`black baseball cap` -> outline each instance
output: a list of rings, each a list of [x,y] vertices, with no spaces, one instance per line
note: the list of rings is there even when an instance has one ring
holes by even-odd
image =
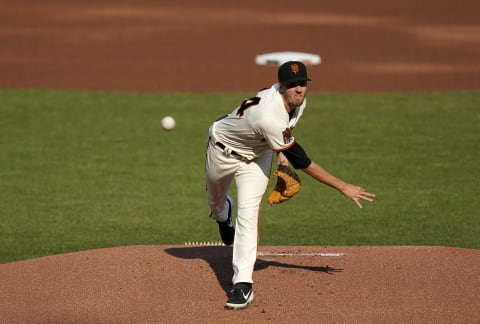
[[[284,63],[279,67],[278,72],[278,81],[282,84],[287,85],[295,82],[302,81],[313,81],[307,77],[307,73],[306,66],[302,62],[298,61],[289,61]]]

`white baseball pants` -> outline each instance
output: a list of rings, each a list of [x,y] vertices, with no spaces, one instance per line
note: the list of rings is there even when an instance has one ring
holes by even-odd
[[[257,254],[258,232],[258,221],[260,205],[268,185],[271,168],[273,152],[269,151],[249,162],[243,161],[237,157],[230,154],[228,149],[222,150],[210,137],[207,149],[206,160],[206,184],[207,196],[211,211],[210,217],[219,221],[225,221],[228,216],[228,204],[226,200],[233,179],[235,179],[237,194],[237,215],[235,229],[235,237],[233,245],[233,256],[232,263],[234,275],[232,280],[234,284],[241,282],[253,283],[253,272]]]

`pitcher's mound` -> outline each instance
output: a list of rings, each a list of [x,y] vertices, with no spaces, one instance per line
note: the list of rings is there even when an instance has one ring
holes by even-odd
[[[0,318],[6,323],[288,323],[472,323],[480,320],[480,250],[436,247],[260,247],[254,274],[255,299],[249,307],[241,311],[223,310],[227,292],[231,287],[231,248],[223,246],[130,246],[86,251],[46,257],[0,265]]]

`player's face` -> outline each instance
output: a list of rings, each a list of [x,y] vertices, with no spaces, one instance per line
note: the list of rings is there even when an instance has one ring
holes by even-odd
[[[294,83],[293,83],[286,85],[285,84],[285,89],[283,95],[286,102],[291,109],[293,109],[302,104],[305,98],[307,90],[307,81],[299,81]]]

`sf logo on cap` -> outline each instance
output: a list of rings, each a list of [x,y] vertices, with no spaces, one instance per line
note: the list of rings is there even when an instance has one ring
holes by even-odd
[[[299,67],[298,64],[293,64],[292,63],[291,68],[292,73],[296,75],[299,71]]]

